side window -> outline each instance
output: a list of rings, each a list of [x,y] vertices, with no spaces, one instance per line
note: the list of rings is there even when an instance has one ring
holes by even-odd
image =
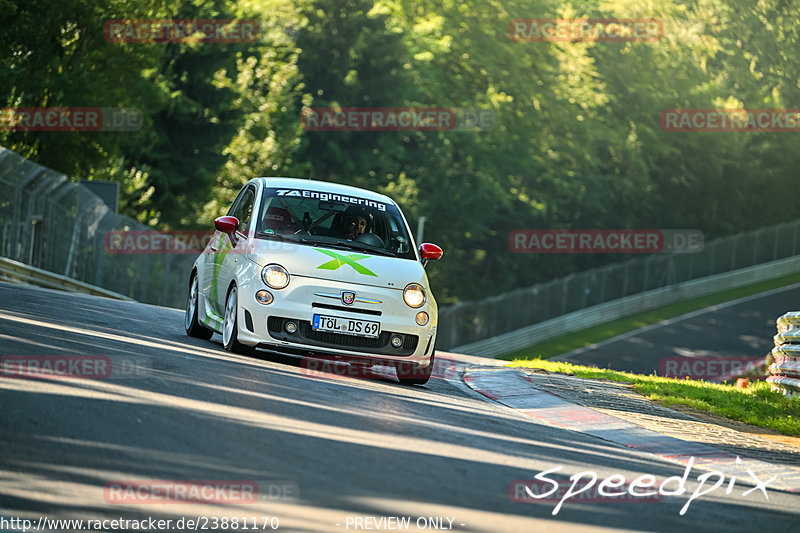
[[[410,250],[410,246],[408,242],[404,237],[400,236],[401,232],[398,224],[400,219],[390,216],[388,218],[390,236],[389,239],[391,249],[398,253],[407,254]]]
[[[238,193],[233,202],[231,206],[226,214],[228,216],[234,216],[234,213],[238,207],[246,193],[246,189],[243,189]]]
[[[249,225],[252,215],[255,197],[255,192],[252,187],[248,187],[237,199],[228,215],[236,217],[239,221],[239,230],[241,233],[245,233]]]

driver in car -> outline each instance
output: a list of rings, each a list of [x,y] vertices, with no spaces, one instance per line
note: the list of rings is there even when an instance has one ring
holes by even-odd
[[[369,231],[369,224],[366,217],[359,215],[351,215],[346,219],[345,226],[345,231],[347,239],[354,240],[360,235]]]

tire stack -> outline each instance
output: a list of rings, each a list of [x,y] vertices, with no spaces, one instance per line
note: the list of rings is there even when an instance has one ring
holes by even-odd
[[[769,375],[766,380],[771,384],[771,389],[790,396],[800,396],[800,312],[790,312],[778,318],[777,323],[778,334],[774,336],[775,346],[771,353],[771,363],[769,367]]]

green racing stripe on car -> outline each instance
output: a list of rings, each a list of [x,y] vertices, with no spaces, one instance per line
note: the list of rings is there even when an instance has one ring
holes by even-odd
[[[218,288],[218,276],[222,263],[227,255],[233,247],[229,237],[228,239],[225,239],[225,244],[217,251],[213,255],[212,276],[210,290],[211,297],[217,302],[219,301]]]
[[[223,320],[219,318],[212,314],[210,310],[206,310],[206,316],[202,318],[201,322],[205,325],[218,332],[221,332],[222,328]]]
[[[326,250],[315,249],[315,251],[319,252],[333,258],[334,259],[318,266],[317,269],[335,270],[347,263],[349,265],[359,274],[377,277],[377,274],[356,262],[370,257],[369,255],[357,254],[342,255],[332,251]]]

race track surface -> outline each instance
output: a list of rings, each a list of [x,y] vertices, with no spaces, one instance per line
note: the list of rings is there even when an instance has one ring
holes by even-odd
[[[689,476],[684,496],[664,496],[659,502],[637,500],[566,501],[554,517],[557,501],[514,502],[509,490],[515,480],[530,480],[540,472],[563,466],[556,478],[593,470],[600,480],[618,473],[629,481],[645,473],[660,479],[685,474],[681,467],[656,460],[654,456],[573,431],[545,426],[471,391],[455,376],[432,380],[426,387],[404,386],[389,378],[355,379],[311,373],[293,358],[274,356],[245,357],[224,352],[217,337],[207,342],[185,336],[182,311],[0,283],[0,355],[22,358],[34,356],[83,356],[111,362],[112,374],[78,378],[22,379],[6,375],[0,377],[0,518],[5,519],[163,519],[240,517],[255,520],[263,532],[261,517],[279,517],[279,531],[339,531],[398,530],[387,517],[409,517],[412,532],[419,524],[473,532],[582,531],[796,531],[800,518],[800,495],[767,489],[768,500],[758,491],[745,495],[738,485],[730,495],[721,490],[695,499],[682,517],[679,513],[691,493],[698,491],[697,471]],[[234,498],[228,493],[210,500],[164,503],[154,491],[124,501],[111,489],[136,483],[179,484],[198,480],[258,487],[256,499]],[[19,527],[3,525],[2,531],[22,531]],[[774,309],[764,314],[774,321]]]
[[[662,359],[679,357],[731,359],[764,357],[773,348],[773,337],[776,333],[776,319],[787,312],[800,310],[800,287],[792,286],[787,288],[771,291],[684,315],[658,324],[630,332],[597,344],[554,357],[553,360],[565,361],[577,364],[589,364],[603,368],[647,374],[663,369]]]

